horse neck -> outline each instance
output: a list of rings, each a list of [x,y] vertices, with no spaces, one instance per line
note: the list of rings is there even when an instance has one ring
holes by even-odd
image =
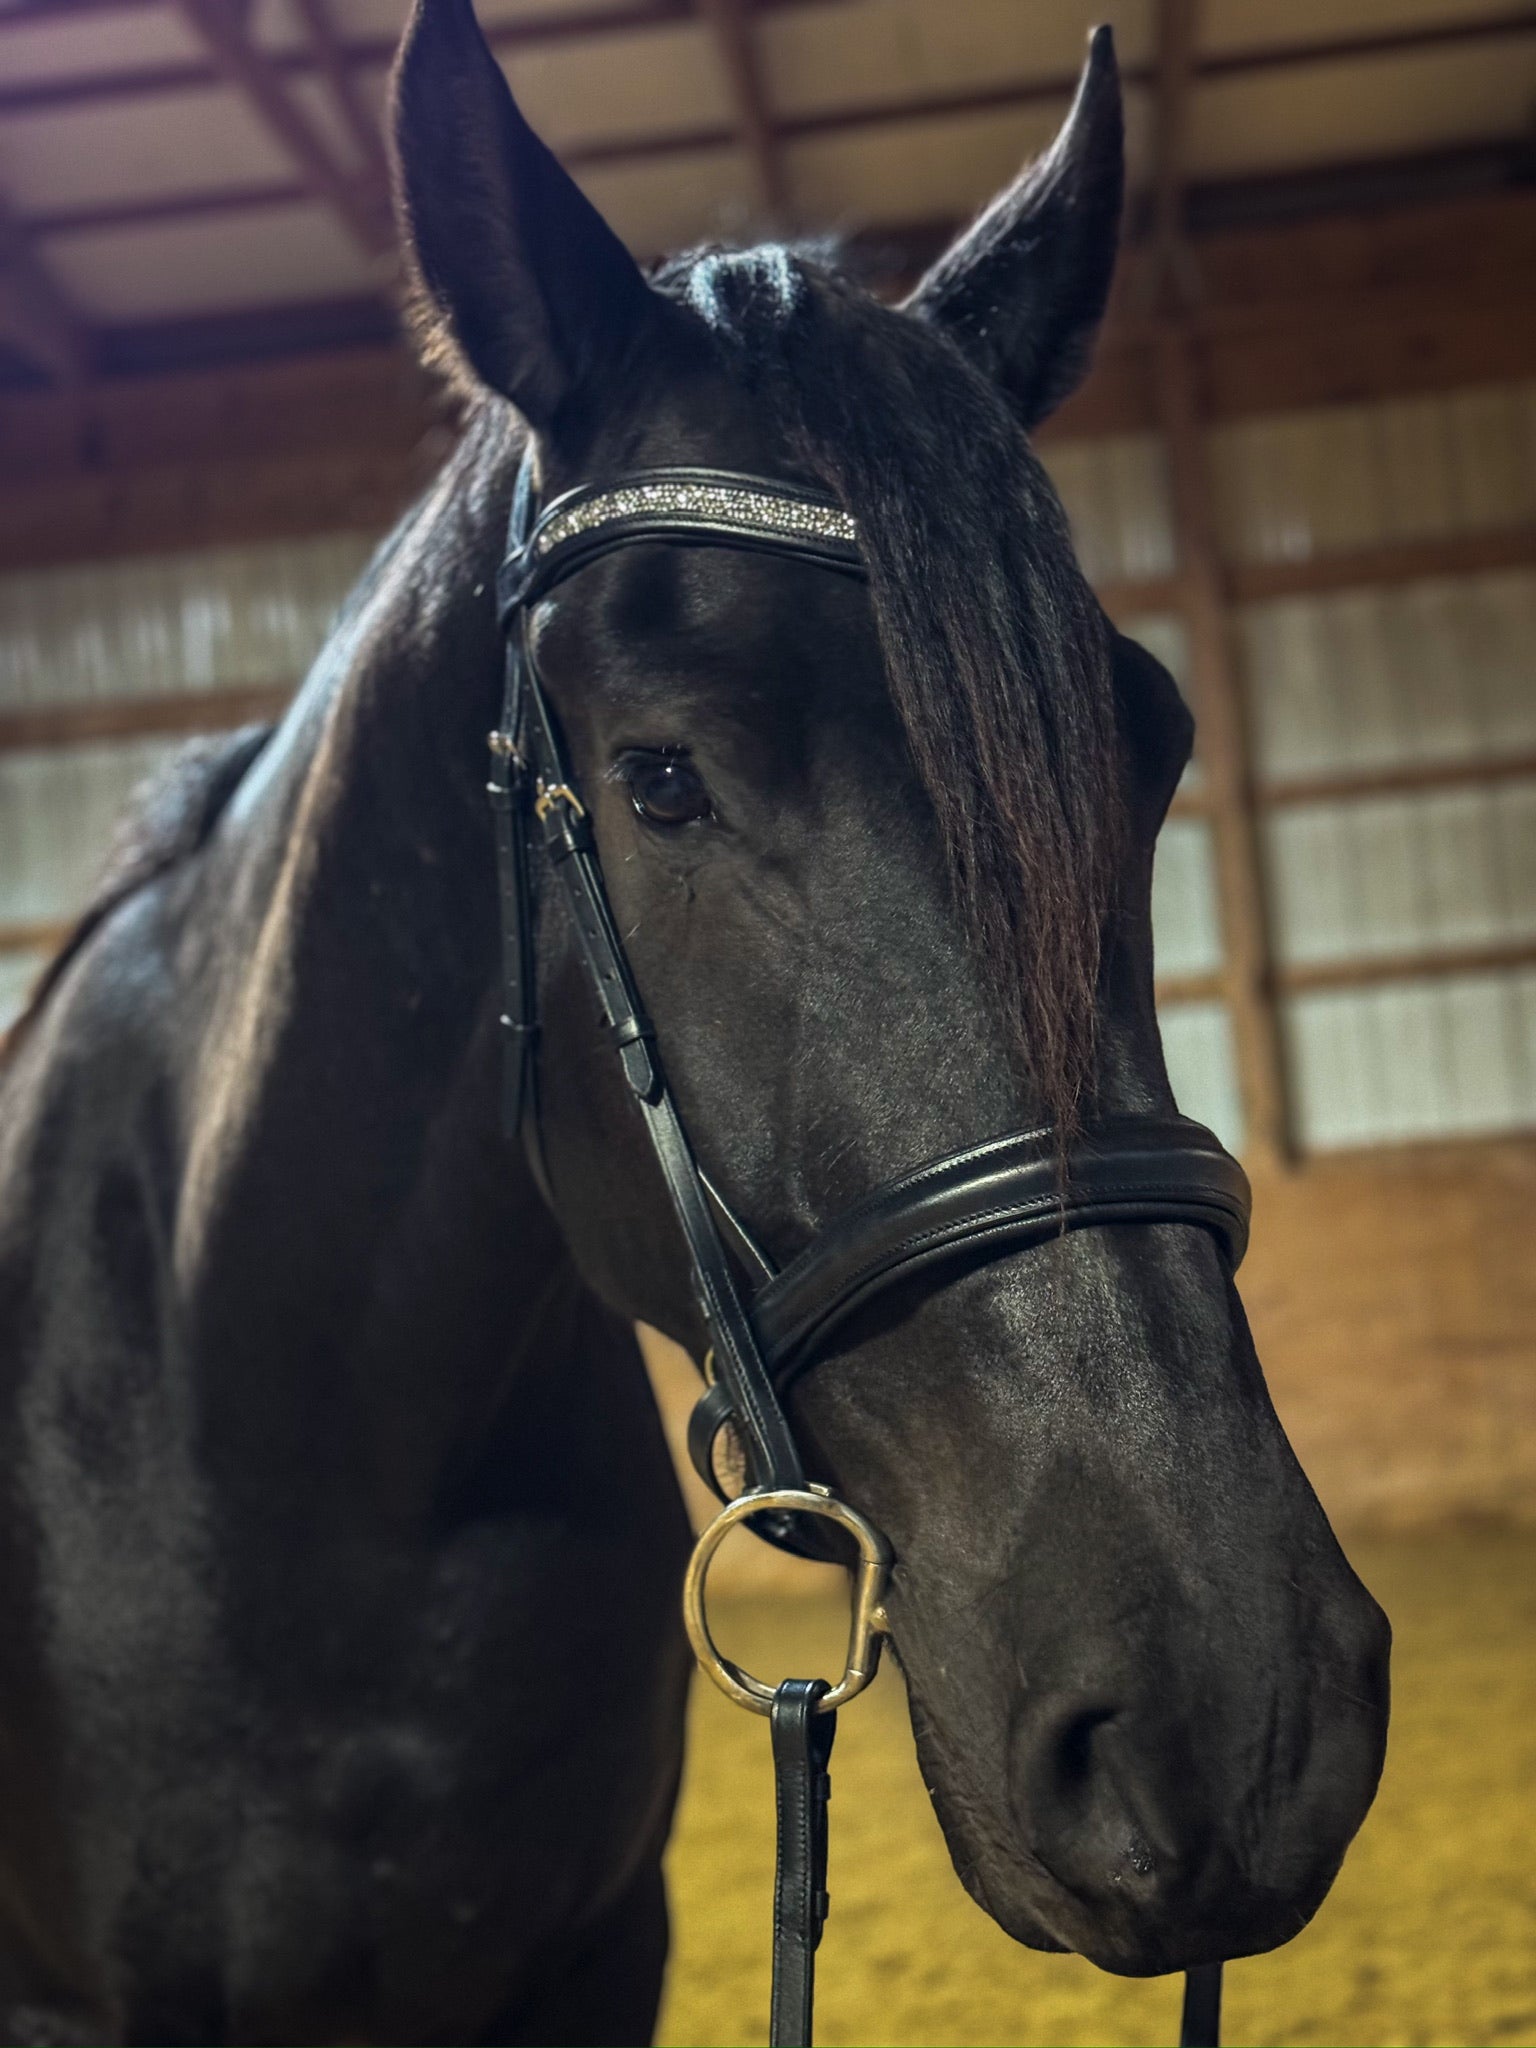
[[[328,1389],[323,1408],[361,1456],[385,1463],[394,1499],[431,1487],[453,1440],[498,1401],[520,1332],[569,1263],[519,1152],[499,1133],[494,864],[484,796],[486,731],[495,721],[500,676],[493,579],[506,505],[507,437],[464,451],[383,560],[236,799],[209,851],[198,913],[216,927],[216,973],[184,1118],[191,1136],[176,1229],[177,1267],[191,1288],[195,1350],[242,1412],[231,1418],[250,1440],[248,1367],[281,1462],[298,1418],[313,1422],[316,1386]]]

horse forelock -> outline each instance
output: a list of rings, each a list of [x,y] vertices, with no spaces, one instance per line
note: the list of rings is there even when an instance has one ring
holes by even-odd
[[[704,254],[662,280],[706,319],[809,472],[821,478],[859,522],[891,695],[946,849],[955,900],[1016,1051],[1046,1111],[1067,1135],[1077,1126],[1095,1055],[1100,953],[1123,843],[1122,792],[1108,637],[1103,616],[1076,562],[1060,501],[1005,399],[939,331],[884,307],[812,258],[775,250]]]

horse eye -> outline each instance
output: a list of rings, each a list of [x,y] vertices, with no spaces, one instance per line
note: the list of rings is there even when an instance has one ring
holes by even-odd
[[[709,793],[699,773],[685,755],[632,755],[620,763],[618,772],[628,788],[635,811],[649,823],[672,828],[703,820],[713,815]]]

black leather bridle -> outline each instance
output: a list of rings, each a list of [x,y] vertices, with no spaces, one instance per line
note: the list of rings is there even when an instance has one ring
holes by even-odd
[[[720,1429],[731,1424],[745,1459],[747,1488],[716,1525],[750,1516],[758,1533],[797,1550],[807,1514],[837,1520],[858,1538],[863,1558],[848,1672],[838,1686],[796,1680],[770,1691],[718,1656],[702,1618],[703,1572],[718,1536],[706,1531],[690,1580],[689,1629],[707,1671],[733,1696],[771,1717],[780,1792],[780,1865],[775,1918],[774,2044],[809,2039],[812,1962],[824,1906],[824,1781],[835,1708],[872,1677],[884,1615],[879,1603],[890,1554],[871,1524],[808,1480],[783,1401],[790,1382],[814,1364],[844,1321],[898,1283],[921,1273],[935,1287],[963,1260],[1026,1248],[1073,1229],[1120,1223],[1182,1223],[1212,1232],[1235,1270],[1246,1247],[1250,1199],[1245,1173],[1206,1128],[1176,1115],[1128,1115],[1098,1122],[1063,1151],[1049,1127],[1004,1135],[928,1163],[881,1186],[827,1227],[779,1271],[709,1181],[692,1150],[609,905],[596,843],[535,658],[530,617],[537,602],[596,558],[640,541],[722,546],[808,560],[847,576],[865,576],[854,519],[829,498],[793,485],[707,468],[661,468],[571,490],[536,513],[530,460],[519,471],[497,597],[507,649],[502,723],[489,739],[502,924],[505,1129],[521,1139],[548,1196],[538,1112],[538,1019],[534,861],[540,847],[567,909],[602,1021],[644,1123],[687,1246],[695,1298],[711,1349],[712,1378],[689,1424],[690,1455],[705,1481],[724,1499],[714,1451]],[[1183,2041],[1215,2042],[1220,1966],[1190,1974]]]

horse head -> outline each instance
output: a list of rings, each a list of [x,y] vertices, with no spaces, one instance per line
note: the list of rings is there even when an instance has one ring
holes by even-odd
[[[818,254],[786,247],[700,251],[647,277],[522,118],[464,0],[420,0],[395,78],[395,150],[420,322],[430,355],[526,420],[540,499],[677,464],[740,472],[826,493],[857,520],[867,584],[803,560],[689,545],[636,545],[592,561],[533,607],[528,629],[587,809],[616,921],[694,1146],[724,1198],[780,1264],[869,1191],[926,1159],[1005,1132],[1049,1125],[1064,1144],[1099,1117],[1172,1112],[1152,1001],[1152,844],[1191,746],[1191,720],[1164,669],[1110,629],[1077,567],[1062,511],[1028,435],[1082,377],[1112,275],[1123,184],[1120,92],[1108,32],[1096,36],[1073,109],[1055,145],[953,245],[900,308],[880,303]],[[1227,1259],[1211,1233],[1181,1222],[1124,1222],[962,1260],[940,1286],[900,1285],[848,1319],[790,1397],[806,1464],[887,1531],[897,1559],[887,1604],[923,1767],[962,1881],[1011,1935],[1128,1973],[1162,1972],[1281,1943],[1317,1908],[1375,1792],[1386,1729],[1387,1625],[1345,1561],[1269,1402]],[[703,1349],[689,1266],[612,1051],[597,1029],[571,924],[547,901],[539,925],[541,1129],[553,1208],[583,1273],[610,1305]]]

